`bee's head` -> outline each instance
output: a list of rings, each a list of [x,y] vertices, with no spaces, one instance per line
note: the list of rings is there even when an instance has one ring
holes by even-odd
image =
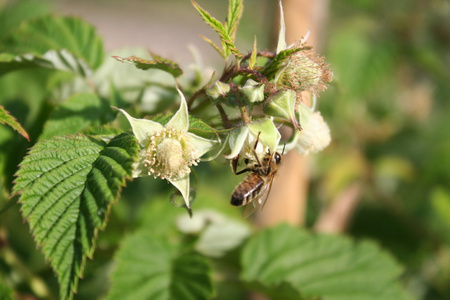
[[[281,155],[278,153],[279,152],[275,152],[274,156],[273,154],[273,159],[274,159],[276,164],[279,164],[281,160],[281,156],[282,155],[284,154],[284,152],[286,144],[285,144],[283,148],[283,150]]]
[[[276,152],[273,157],[274,161],[275,159],[276,164],[279,164],[281,160],[281,155],[277,152]]]

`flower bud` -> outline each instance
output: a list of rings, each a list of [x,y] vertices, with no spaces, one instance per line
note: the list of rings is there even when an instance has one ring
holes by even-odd
[[[264,100],[264,85],[255,81],[249,78],[243,87],[239,87],[239,89],[246,99],[251,103],[260,102]]]
[[[217,80],[214,84],[209,87],[206,91],[206,93],[213,102],[216,103],[219,99],[220,97],[224,97],[230,90],[230,86],[229,84],[218,81]]]
[[[280,90],[268,97],[268,100],[263,109],[264,114],[279,118],[284,119],[292,123],[296,129],[299,127],[295,113],[296,95],[295,91],[291,90]]]
[[[299,91],[308,91],[316,95],[327,88],[326,83],[332,82],[333,74],[328,64],[324,63],[324,57],[320,57],[317,53],[312,50],[304,50],[295,53],[290,58],[289,64],[280,75],[280,83],[289,88]]]

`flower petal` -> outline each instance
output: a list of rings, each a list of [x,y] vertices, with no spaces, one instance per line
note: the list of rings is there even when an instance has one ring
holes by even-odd
[[[302,127],[302,131],[296,132],[296,149],[299,154],[303,154],[316,153],[324,149],[330,144],[331,140],[330,130],[327,124],[323,119],[320,112],[314,112],[309,108],[303,104],[300,104],[299,109],[300,116],[300,120]]]
[[[185,176],[178,179],[167,179],[170,183],[178,189],[181,193],[185,202],[187,208],[190,209],[190,194],[189,196],[190,187],[189,174],[185,175]]]
[[[200,157],[207,152],[220,145],[221,144],[217,141],[204,138],[203,138],[192,133],[188,132],[187,134],[186,132],[186,139],[188,139],[188,142],[192,144],[195,147],[198,157]]]
[[[226,143],[228,140],[231,149],[231,153],[225,156],[226,159],[232,159],[236,157],[240,152],[243,146],[247,139],[249,133],[249,129],[247,126],[243,126],[235,129],[231,131],[227,138],[227,139]]]
[[[149,170],[148,166],[145,166],[145,159],[144,150],[141,150],[141,152],[139,154],[138,160],[133,163],[132,177],[135,178],[146,176],[149,176]]]
[[[131,117],[127,112],[121,109],[114,107],[113,108],[119,111],[125,115],[129,122],[132,128],[134,134],[141,145],[145,147],[149,141],[149,137],[155,134],[154,133],[164,128],[162,125],[156,122],[150,120],[144,119],[139,119]]]
[[[178,130],[187,131],[189,127],[189,121],[188,110],[186,100],[182,92],[176,87],[177,90],[181,97],[180,106],[178,110],[172,118],[165,126],[167,128],[173,128]]]
[[[266,118],[260,121],[251,123],[247,125],[252,134],[256,137],[259,133],[259,142],[263,145],[268,147],[272,153],[275,152],[280,140],[281,136],[278,130],[273,122],[270,119]]]

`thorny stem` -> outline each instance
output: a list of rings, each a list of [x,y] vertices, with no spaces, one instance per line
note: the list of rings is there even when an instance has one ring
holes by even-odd
[[[267,83],[268,82],[266,77],[257,71],[252,69],[250,69],[246,67],[240,67],[238,71],[238,73],[247,74],[257,77],[259,81],[263,83]]]
[[[271,58],[271,59],[275,57],[275,53],[268,51],[258,51],[257,54],[257,56],[265,57],[267,58]],[[251,56],[252,52],[250,52],[242,58],[242,61],[248,60]]]
[[[224,123],[224,128],[227,129],[232,127],[232,125],[225,111],[220,103],[219,102],[216,106],[219,112],[222,119],[223,125]]]
[[[240,108],[242,119],[244,124],[246,124],[250,123],[251,119],[250,121],[250,116],[247,110],[247,107],[245,106],[241,106]]]

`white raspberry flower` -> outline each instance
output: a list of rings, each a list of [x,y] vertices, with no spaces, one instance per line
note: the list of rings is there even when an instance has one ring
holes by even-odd
[[[218,145],[217,141],[206,139],[189,132],[189,119],[187,105],[184,95],[178,90],[181,97],[181,101],[180,108],[164,127],[159,123],[146,119],[137,119],[132,117],[122,109],[117,109],[126,116],[138,141],[142,147],[138,161],[134,164],[133,173],[133,177],[138,177],[151,175],[167,180],[177,188],[181,193],[188,208],[190,207],[189,202],[189,179],[190,167],[198,164],[202,155],[211,150]]]
[[[302,130],[297,132],[294,140],[295,148],[299,153],[305,155],[311,153],[316,153],[321,151],[329,145],[331,141],[330,129],[319,112],[312,112],[309,108],[302,104],[300,106],[300,121]]]

